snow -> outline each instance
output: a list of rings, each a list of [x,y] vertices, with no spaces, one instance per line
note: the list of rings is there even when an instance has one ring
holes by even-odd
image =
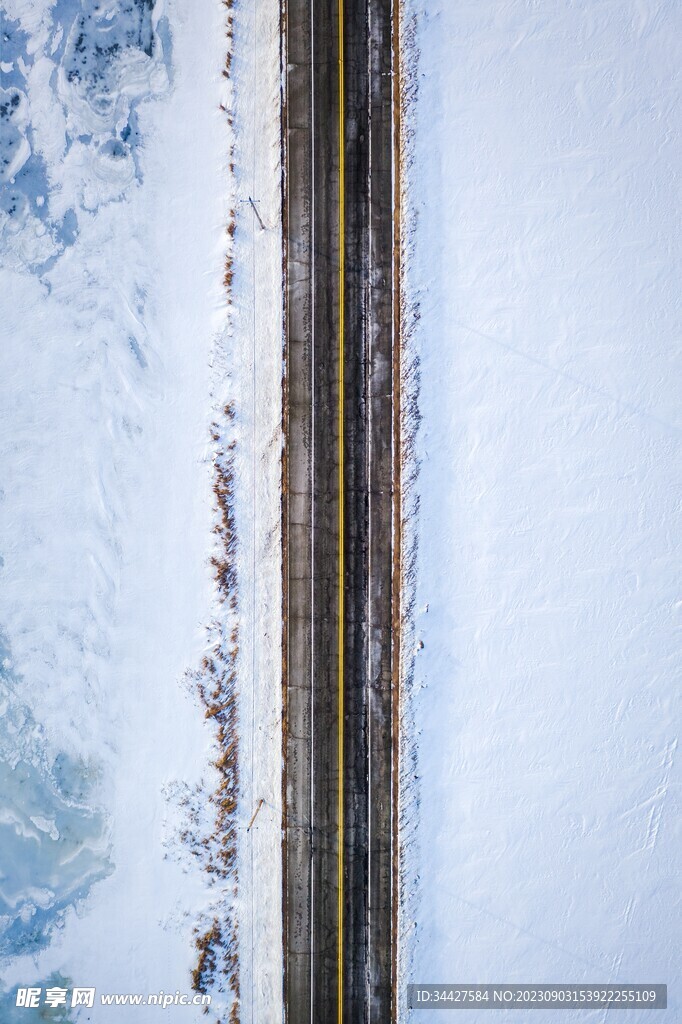
[[[280,0],[261,0],[238,9],[232,69],[235,93],[236,161],[237,190],[233,336],[241,347],[239,359],[227,354],[234,392],[240,396],[239,413],[243,431],[237,477],[244,485],[239,509],[241,618],[240,726],[242,803],[240,820],[241,840],[239,849],[240,995],[242,1024],[278,1024],[282,1019],[283,972],[282,895],[282,540],[281,533],[283,318],[282,262],[280,94]],[[253,199],[265,229],[261,227],[248,198]],[[249,832],[245,831],[254,812],[258,814]]]
[[[245,964],[241,1019],[269,1020],[281,986],[280,905],[253,892],[266,876],[275,887],[280,869],[279,534],[279,407],[261,396],[279,392],[281,369],[281,275],[279,167],[279,9],[273,0],[237,17],[235,81],[225,79],[226,9],[219,1],[150,3],[145,0],[5,0],[2,15],[0,270],[0,384],[2,716],[0,720],[0,770],[2,774],[0,912],[2,1014],[10,1017],[15,985],[45,984],[55,976],[105,992],[190,992],[196,937],[216,913],[237,913],[241,955],[258,957],[253,977]],[[209,798],[217,783],[215,735],[192,681],[210,642],[208,627],[223,615],[209,559],[215,550],[212,422],[228,400],[234,403],[238,480],[235,502],[240,535],[238,578],[243,662],[238,663],[243,782],[237,815],[239,892],[212,880],[180,833],[210,831],[214,819]],[[232,304],[223,285],[228,222],[237,209]],[[99,1007],[96,1019],[148,1022],[149,1010]],[[209,1020],[198,1007],[165,1009],[168,1021]],[[215,1017],[231,1007],[232,995],[213,985]],[[257,231],[247,194],[257,197],[267,231]],[[267,800],[250,834],[245,829],[258,798]],[[272,68],[251,87],[253,60]]]
[[[675,114],[680,8],[672,2],[458,2],[405,0],[402,13],[405,129],[403,184],[405,428],[409,443],[404,504],[406,604],[402,741],[400,980],[416,982],[668,982],[671,1020],[679,1010],[675,868],[679,846],[679,644],[673,631],[679,604],[674,533],[679,502],[679,233],[674,185],[680,154]],[[562,1020],[605,1019],[604,1012],[565,1012]],[[643,1010],[628,1014],[633,1021],[654,1019]],[[538,1024],[553,1013],[534,1012]]]

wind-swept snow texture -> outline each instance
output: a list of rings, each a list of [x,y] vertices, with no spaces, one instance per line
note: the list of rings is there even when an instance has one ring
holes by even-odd
[[[190,992],[201,940],[216,917],[236,938],[205,984],[215,1003],[208,1018],[199,1007],[169,1007],[162,1014],[167,1021],[237,1020],[236,984],[241,980],[241,1020],[267,1020],[281,989],[279,778],[281,749],[279,508],[281,335],[281,245],[279,179],[279,5],[265,0],[235,17],[241,61],[228,59],[228,4],[213,0],[0,0],[0,839],[0,1019],[14,1019],[15,986],[63,984],[96,987],[99,993]],[[219,770],[218,715],[207,721],[195,679],[228,619],[217,578],[220,446],[227,439],[234,471],[230,514],[238,535],[231,577],[240,627],[235,661],[240,769],[236,806],[230,806],[230,881],[211,871],[220,818],[214,796],[226,777]],[[69,1010],[65,1019],[149,1023],[151,1009]],[[264,969],[234,971],[234,963],[258,951]],[[252,891],[266,878],[275,895],[266,901]],[[266,801],[250,834],[245,828],[260,797]],[[255,220],[248,194],[258,202],[266,231]],[[230,407],[229,439],[216,429]],[[252,80],[256,60],[269,70]]]
[[[406,982],[668,982],[669,1019],[679,1019],[679,723],[680,650],[673,629],[679,598],[679,309],[680,241],[676,181],[680,160],[675,81],[682,58],[679,5],[672,0],[405,2],[402,7],[404,128],[403,155],[404,385],[407,489],[404,502],[407,600],[402,727],[401,1019],[430,1019],[427,1012],[405,1010]],[[605,1011],[562,1012],[561,1020],[605,1020]],[[628,1020],[658,1020],[655,1011],[631,1010]],[[518,1021],[523,1014],[500,1010],[494,1019]],[[532,1021],[555,1021],[555,1013],[538,1010]],[[479,1019],[482,1013],[460,1011],[460,1024]]]

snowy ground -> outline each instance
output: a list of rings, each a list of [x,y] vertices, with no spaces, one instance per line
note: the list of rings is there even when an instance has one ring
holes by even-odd
[[[681,60],[679,6],[672,2],[478,0],[474,3],[404,0],[403,15],[407,138],[404,180],[406,399],[417,397],[421,418],[415,437],[416,480],[406,496],[407,548],[413,554],[403,728],[401,982],[655,981],[670,984],[668,1020],[679,1018],[679,938],[675,869],[680,842],[678,745],[680,652],[673,628],[679,597],[675,537],[679,471],[679,233],[674,186],[680,155],[674,79]],[[561,1020],[605,1020],[605,1012],[568,1013]],[[654,1011],[631,1011],[627,1020],[659,1020]],[[536,1011],[536,1024],[555,1015]],[[462,1024],[475,1014],[458,1012]]]
[[[233,329],[236,356],[228,354],[227,364],[239,402],[243,455],[237,475],[242,482],[239,529],[242,540],[240,566],[242,664],[239,675],[242,808],[240,815],[240,900],[241,1024],[278,1024],[282,1018],[282,843],[281,757],[282,729],[281,456],[282,452],[281,389],[283,363],[280,96],[280,0],[259,0],[236,8],[236,30],[232,71],[235,91],[237,200]],[[255,200],[263,228],[248,200]],[[257,816],[249,833],[245,829],[255,811]]]
[[[104,992],[189,992],[197,956],[193,931],[233,898],[231,888],[211,885],[201,862],[178,837],[194,823],[199,839],[212,820],[205,800],[216,784],[214,734],[188,675],[206,652],[208,624],[220,616],[209,558],[215,546],[211,421],[228,400],[235,406],[239,547],[241,798],[237,819],[239,889],[236,906],[241,954],[263,958],[257,983],[247,965],[242,974],[242,1021],[270,1019],[260,1003],[281,987],[280,907],[254,898],[254,888],[280,871],[279,806],[279,408],[271,403],[255,418],[262,388],[278,395],[281,364],[278,3],[263,0],[236,17],[235,37],[241,47],[230,82],[222,76],[227,48],[225,6],[217,0],[150,2],[146,0],[2,0],[0,102],[0,409],[0,638],[2,649],[0,740],[0,982],[9,994],[0,1008],[3,1021],[11,1019],[14,987],[60,978]],[[232,211],[236,224],[232,312],[222,281]],[[99,1009],[95,1019],[149,1023],[151,1010]],[[166,1009],[166,1020],[206,1020],[199,1009]],[[250,834],[245,827],[259,798],[266,801]],[[256,197],[266,230],[261,232],[247,198]],[[256,60],[272,70],[255,81]]]

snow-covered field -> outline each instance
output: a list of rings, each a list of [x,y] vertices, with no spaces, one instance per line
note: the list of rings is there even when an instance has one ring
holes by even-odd
[[[194,941],[214,920],[238,922],[243,1020],[267,1021],[281,983],[280,906],[253,893],[265,873],[276,890],[280,867],[279,536],[280,415],[277,403],[262,402],[261,392],[279,395],[281,356],[279,141],[279,4],[262,0],[234,16],[236,56],[225,78],[229,8],[218,0],[106,0],[1,0],[0,50],[0,640],[2,647],[0,754],[0,1018],[12,1020],[15,986],[90,985],[105,993],[189,992],[198,954]],[[228,442],[234,441],[238,643],[239,805],[232,813],[238,860],[222,878],[204,870],[219,851],[214,839],[201,846],[215,823],[216,731],[198,697],[194,676],[230,617],[215,584],[211,555],[217,555],[213,420],[225,427],[222,409],[230,402]],[[99,1008],[92,1019],[149,1023],[153,1009]],[[209,987],[218,1014],[233,1003],[220,961]],[[165,1020],[208,1020],[200,1009],[166,1008]],[[231,307],[223,281],[227,251],[232,257]],[[255,948],[264,966],[256,980],[248,967]],[[260,798],[265,801],[251,833],[245,828]],[[266,230],[261,230],[247,197],[255,197]],[[82,1010],[63,1019],[89,1019]]]
[[[404,0],[406,166],[404,172],[406,399],[419,398],[413,461],[418,473],[406,496],[406,535],[414,613],[406,631],[403,746],[401,982],[668,982],[669,1012],[628,1011],[627,1020],[679,1019],[679,730],[680,647],[673,628],[679,608],[679,227],[676,182],[680,159],[675,81],[682,56],[679,5],[671,0],[550,0],[546,4],[519,0]],[[561,1020],[605,1020],[605,1012],[568,1013]],[[554,1012],[533,1011],[535,1024],[556,1019]],[[481,1015],[462,1010],[455,1018],[463,1024]]]

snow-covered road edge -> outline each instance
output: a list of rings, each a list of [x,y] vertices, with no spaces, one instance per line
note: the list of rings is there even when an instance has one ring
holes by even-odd
[[[420,422],[419,405],[420,377],[419,356],[412,341],[419,321],[419,308],[410,273],[410,255],[417,216],[411,197],[416,186],[414,162],[414,134],[409,114],[417,98],[419,57],[416,41],[416,15],[409,15],[402,0],[397,2],[399,54],[399,139],[398,144],[400,260],[399,360],[400,364],[400,506],[399,519],[400,541],[400,617],[398,741],[398,827],[396,971],[397,989],[396,994],[397,1020],[403,1020],[404,1001],[401,996],[409,979],[410,954],[408,942],[417,894],[410,886],[409,863],[419,861],[419,807],[418,743],[414,728],[413,685],[416,636],[415,626],[416,572],[419,531],[418,463],[416,449],[416,437]]]
[[[278,0],[260,0],[235,7],[234,58],[230,69],[234,89],[236,190],[232,336],[239,341],[225,353],[242,441],[237,446],[237,526],[239,538],[240,647],[239,690],[241,803],[239,815],[238,867],[240,882],[238,895],[241,1022],[276,1022],[282,1018],[281,819],[281,492],[282,272],[280,106],[280,5]],[[261,804],[250,831],[247,825]]]

